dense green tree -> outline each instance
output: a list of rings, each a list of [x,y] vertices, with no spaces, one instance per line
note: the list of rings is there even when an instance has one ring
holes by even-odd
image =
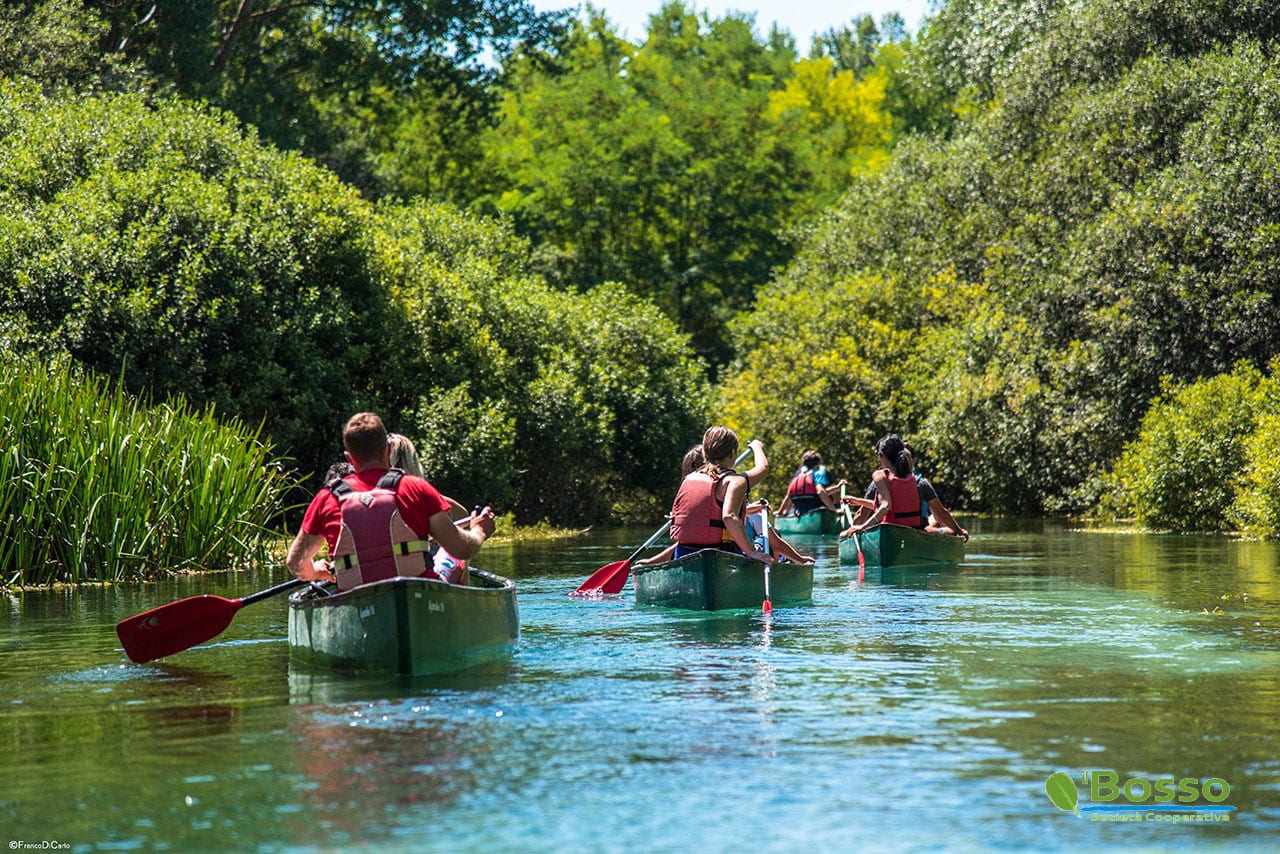
[[[1102,506],[1109,514],[1132,517],[1145,526],[1161,529],[1198,530],[1228,530],[1234,523],[1280,536],[1280,528],[1274,527],[1275,511],[1256,499],[1275,495],[1275,487],[1259,475],[1275,467],[1259,453],[1276,444],[1275,419],[1280,413],[1280,390],[1275,379],[1242,362],[1234,370],[1184,387],[1170,389],[1145,414],[1137,438],[1128,445],[1107,478]]]
[[[169,98],[149,104],[137,96],[42,96],[34,85],[0,81],[0,316],[0,347],[51,358],[65,356],[157,399],[173,395],[257,426],[304,470],[322,468],[340,456],[339,427],[350,412],[371,407],[423,446],[432,475],[456,496],[515,509],[523,520],[598,521],[631,489],[665,492],[669,470],[654,461],[675,460],[704,422],[704,381],[684,336],[653,307],[613,286],[585,295],[549,289],[528,268],[529,247],[504,224],[426,201],[374,205],[305,158],[276,151],[242,132],[231,117]]]
[[[387,300],[369,286],[360,244],[365,214],[356,193],[301,158],[269,150],[244,137],[230,116],[205,114],[171,101],[151,109],[135,96],[41,99],[21,87],[0,88],[0,308],[23,325],[5,330],[20,346],[51,354],[65,352],[92,369],[121,378],[129,390],[183,396],[254,424],[267,418],[272,436],[309,465],[324,456],[313,406],[334,398],[367,402],[378,386],[376,367],[362,342],[332,333],[344,327],[382,325]]]
[[[807,98],[797,88],[790,102],[774,102],[794,73],[794,51],[790,40],[775,33],[763,42],[752,32],[751,19],[731,15],[715,21],[672,2],[651,18],[648,39],[639,47],[619,38],[600,14],[577,23],[563,53],[527,55],[514,62],[499,124],[487,142],[489,170],[496,185],[487,203],[513,216],[520,230],[541,246],[540,256],[550,277],[566,286],[590,287],[613,279],[654,300],[692,334],[698,350],[717,363],[727,358],[724,321],[752,302],[754,290],[792,251],[777,235],[847,183],[850,159],[884,143],[874,114],[871,129],[854,127],[865,112],[876,113],[880,98],[869,95],[842,103],[827,90],[829,66],[821,67]],[[835,112],[815,121],[822,109]]]
[[[838,70],[847,71],[858,77],[864,76],[876,63],[876,55],[881,45],[906,42],[905,21],[896,12],[884,16],[881,26],[877,26],[872,16],[864,15],[855,18],[850,24],[840,28],[832,28],[813,37],[809,59],[830,58]]]
[[[933,71],[953,95],[968,91],[983,101],[991,99],[1014,72],[1025,51],[1039,42],[1040,36],[1058,20],[1057,13],[1070,5],[1064,0],[948,0],[936,9],[924,28],[920,44],[921,51]]]
[[[83,6],[80,0],[25,0],[0,6],[0,76],[30,78],[47,88],[72,87],[91,89],[128,77],[118,52],[104,48],[103,42],[108,25],[101,17]]]
[[[637,489],[652,499],[671,487],[671,469],[659,461],[676,460],[702,428],[706,401],[701,367],[689,358],[687,339],[651,305],[615,286],[604,286],[584,295],[550,290],[526,269],[527,246],[495,221],[461,214],[443,205],[384,205],[379,211],[374,258],[378,279],[394,297],[413,358],[403,362],[396,384],[414,394],[403,408],[406,431],[417,437],[427,471],[454,495],[483,497],[515,508],[523,519],[547,518],[564,523],[608,518],[613,504]]]
[[[1224,373],[1241,357],[1258,366],[1280,352],[1280,274],[1275,265],[1278,210],[1274,176],[1280,173],[1280,72],[1275,47],[1280,9],[1263,2],[1188,4],[1172,0],[1093,0],[1034,21],[1020,17],[1011,4],[996,4],[978,35],[1012,20],[1017,54],[974,48],[972,64],[957,66],[954,91],[988,92],[991,99],[960,113],[947,138],[916,138],[899,143],[887,169],[857,180],[837,208],[799,233],[803,248],[760,303],[776,297],[825,311],[833,283],[878,282],[903,306],[897,318],[885,321],[917,342],[915,359],[880,358],[864,342],[830,360],[835,363],[871,360],[896,391],[880,407],[938,459],[936,472],[975,505],[1002,510],[1082,509],[1098,496],[1099,476],[1119,454],[1168,376],[1183,383]],[[739,389],[738,373],[796,372],[794,363],[770,364],[747,348],[726,386]],[[802,395],[816,380],[767,379],[782,394]],[[965,302],[949,306],[921,296],[941,282]],[[869,418],[836,402],[832,433],[849,433],[844,418]],[[981,10],[985,4],[957,3],[943,11]],[[760,407],[787,406],[785,399],[770,397]]]
[[[404,134],[429,124],[446,140],[469,139],[481,126],[489,108],[494,58],[499,59],[520,43],[545,41],[555,34],[559,14],[538,14],[526,0],[355,0],[338,4],[314,0],[276,4],[261,0],[187,0],[159,3],[124,0],[82,0],[108,24],[99,46],[145,65],[160,86],[226,108],[282,148],[296,149],[321,161],[367,193],[401,192],[400,170],[416,169],[416,183],[441,164],[431,157],[424,162],[404,147]],[[437,176],[432,189],[454,189]]]

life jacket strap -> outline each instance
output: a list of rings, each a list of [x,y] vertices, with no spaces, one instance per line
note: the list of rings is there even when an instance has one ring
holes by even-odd
[[[413,540],[404,542],[393,544],[393,550],[395,554],[405,556],[416,553],[430,553],[433,545],[427,540]],[[349,554],[336,559],[335,563],[345,571],[358,570],[359,562],[355,554]]]

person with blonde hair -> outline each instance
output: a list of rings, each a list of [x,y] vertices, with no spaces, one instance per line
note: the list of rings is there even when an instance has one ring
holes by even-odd
[[[389,457],[392,467],[400,469],[407,473],[426,478],[414,443],[407,436],[397,433],[388,433]],[[438,575],[451,583],[465,585],[468,579],[466,560],[453,555],[441,545],[433,554],[433,566]],[[457,520],[469,515],[467,508],[454,498],[441,494],[451,507],[451,515]]]

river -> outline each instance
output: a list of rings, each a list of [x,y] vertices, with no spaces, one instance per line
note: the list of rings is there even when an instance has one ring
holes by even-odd
[[[113,631],[117,620],[199,592],[239,597],[284,579],[283,573],[191,576],[155,584],[35,592],[6,598],[7,630],[0,638],[0,828],[14,850],[234,850],[635,851],[1036,850],[1222,847],[1272,850],[1280,830],[1280,544],[1078,531],[1052,521],[972,520],[967,560],[948,570],[857,577],[838,563],[834,542],[795,538],[818,556],[812,605],[758,613],[705,614],[637,606],[630,594],[588,602],[565,596],[597,567],[626,556],[649,531],[609,531],[568,540],[486,548],[478,565],[518,579],[522,637],[508,661],[478,672],[435,678],[352,677],[290,667],[283,597],[245,607],[216,641],[150,665],[129,664]],[[1217,778],[1229,785],[1228,810],[1201,821],[1143,808],[1128,816],[1063,811],[1046,796],[1046,779],[1063,770],[1089,799],[1082,774],[1112,768],[1121,779]]]

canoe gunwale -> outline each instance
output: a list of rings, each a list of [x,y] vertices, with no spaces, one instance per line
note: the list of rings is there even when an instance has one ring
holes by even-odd
[[[634,571],[634,585],[637,605],[652,605],[698,611],[757,609],[764,600],[764,563],[744,555],[713,548],[706,548],[672,561],[638,567]],[[812,565],[778,561],[767,564],[771,573],[771,597],[774,605],[812,601]]]
[[[881,523],[862,533],[860,541],[867,568],[890,567],[895,568],[953,566],[963,561],[965,554],[965,541],[959,536],[926,531],[899,525]],[[841,563],[855,563],[858,547],[851,536],[839,541],[839,559]]]
[[[325,589],[323,593],[311,584],[290,595],[289,600],[290,605],[311,608],[337,607],[350,604],[359,599],[380,595],[388,589],[407,588],[424,585],[446,589],[450,595],[468,590],[471,594],[492,595],[515,591],[515,581],[491,572],[476,568],[467,568],[472,581],[478,580],[482,582],[482,586],[468,585],[456,585],[434,578],[398,576],[356,586],[348,590],[339,592]]]
[[[331,669],[389,671],[407,675],[453,672],[508,654],[519,640],[519,618],[515,582],[487,571],[471,568],[468,577],[476,586],[454,585],[439,579],[418,577],[392,577],[330,595],[309,585],[289,597],[289,642],[291,657]]]

